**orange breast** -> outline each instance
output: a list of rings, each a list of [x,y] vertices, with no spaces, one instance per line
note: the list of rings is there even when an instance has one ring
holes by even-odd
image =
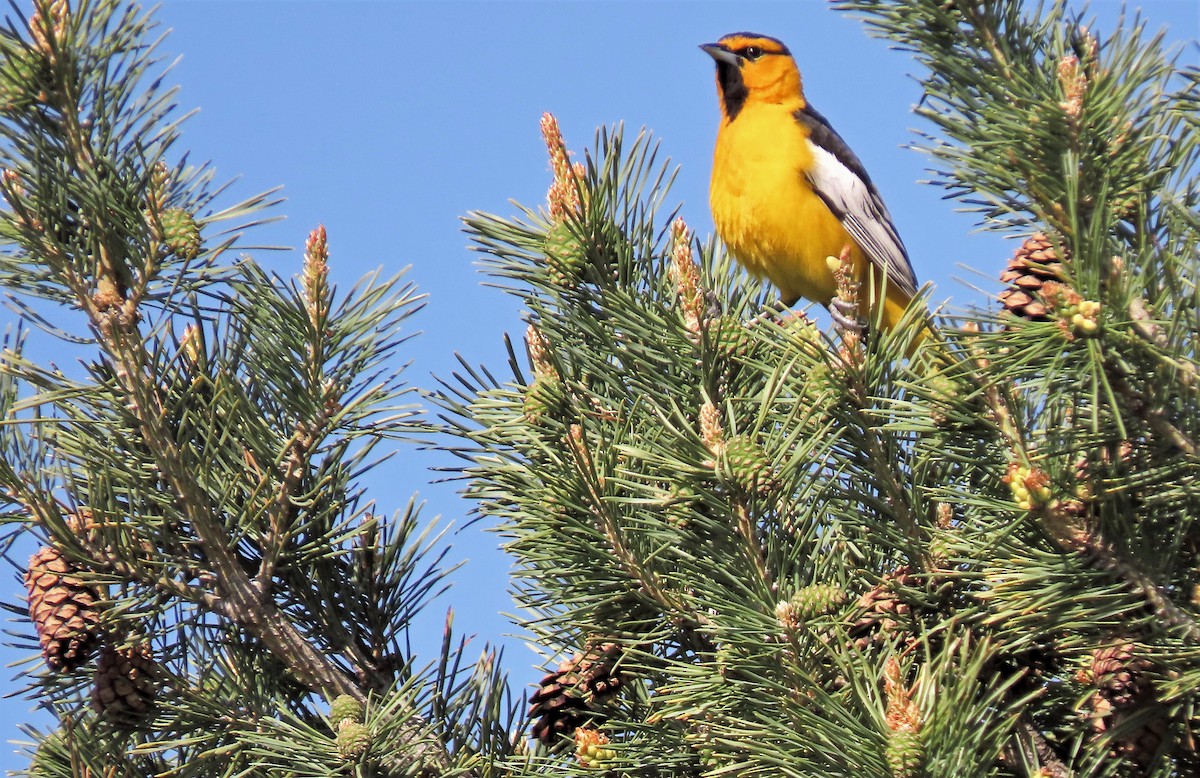
[[[841,224],[809,186],[804,172],[812,162],[810,143],[802,126],[792,117],[792,107],[780,105],[748,105],[733,122],[724,122],[718,133],[709,199],[717,232],[736,258],[750,273],[768,278],[781,292],[786,301],[800,297],[826,304],[835,293],[834,281],[825,259],[837,255],[849,244],[861,264],[861,253]]]

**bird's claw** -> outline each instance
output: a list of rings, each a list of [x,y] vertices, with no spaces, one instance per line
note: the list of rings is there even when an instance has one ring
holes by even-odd
[[[841,329],[859,334],[863,331],[863,326],[858,317],[858,305],[835,297],[829,305],[829,311],[833,320]]]

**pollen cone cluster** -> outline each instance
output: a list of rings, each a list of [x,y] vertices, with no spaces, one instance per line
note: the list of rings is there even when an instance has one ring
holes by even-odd
[[[157,689],[155,681],[155,664],[148,645],[142,644],[124,647],[105,646],[100,653],[95,674],[92,696],[92,708],[111,720],[119,723],[135,721],[150,711],[153,705]]]
[[[603,733],[593,728],[583,727],[576,731],[575,735],[576,747],[576,759],[582,767],[600,767],[615,758],[617,752],[608,746],[610,739]]]
[[[591,645],[561,664],[557,671],[547,674],[530,700],[530,718],[536,720],[532,728],[532,735],[548,745],[554,744],[559,736],[569,736],[579,727],[593,717],[594,704],[612,695],[621,687],[623,680],[618,664],[622,651],[620,644],[608,642]]]
[[[1046,283],[1064,281],[1061,272],[1062,264],[1049,237],[1045,233],[1038,232],[1026,239],[1010,260],[1006,269],[1001,273],[1000,280],[1009,286],[998,295],[1005,310],[1016,316],[1032,321],[1050,321],[1053,317],[1053,311],[1043,296],[1043,287]]]
[[[99,638],[99,616],[96,593],[76,576],[77,571],[57,549],[48,546],[40,548],[31,558],[24,578],[28,592],[29,612],[38,634],[40,645],[47,665],[55,671],[74,670],[88,660]]]

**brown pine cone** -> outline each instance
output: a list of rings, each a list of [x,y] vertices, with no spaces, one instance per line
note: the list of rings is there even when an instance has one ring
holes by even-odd
[[[153,705],[157,691],[155,664],[148,644],[141,644],[125,647],[105,646],[100,653],[95,674],[92,695],[92,708],[117,723],[132,722],[149,712]]]
[[[907,565],[887,574],[871,589],[860,596],[857,605],[861,615],[850,625],[849,634],[855,640],[854,647],[863,651],[873,643],[883,643],[900,633],[911,617],[911,607],[897,596],[895,587],[902,586],[912,587],[918,585],[918,581]]]
[[[530,698],[530,718],[536,720],[532,728],[533,736],[548,745],[553,745],[560,735],[569,736],[586,721],[595,718],[593,704],[615,693],[623,683],[621,671],[617,665],[622,653],[621,645],[611,642],[588,644],[583,652],[577,653],[569,660],[563,662],[556,671],[544,676],[537,691]]]
[[[1016,316],[1033,321],[1051,321],[1053,312],[1042,295],[1042,288],[1048,282],[1063,282],[1062,263],[1056,252],[1053,244],[1045,233],[1038,232],[1028,238],[1016,252],[1000,276],[1001,281],[1010,286],[998,295],[1004,309]]]
[[[1152,716],[1140,727],[1119,740],[1115,749],[1115,754],[1132,761],[1143,768],[1148,767],[1154,759],[1167,736],[1169,723],[1165,715],[1160,710],[1159,715]]]
[[[1145,673],[1153,665],[1146,659],[1135,655],[1135,645],[1125,642],[1100,647],[1093,651],[1091,664],[1080,672],[1078,680],[1089,683],[1097,688],[1090,701],[1093,731],[1099,734],[1119,729],[1112,744],[1112,757],[1130,760],[1144,768],[1148,766],[1159,750],[1168,731],[1168,721],[1163,710],[1153,697],[1153,688]],[[1135,718],[1143,723],[1133,729],[1122,730],[1123,726]]]
[[[539,689],[531,696],[529,717],[536,720],[532,727],[532,736],[548,745],[553,745],[560,736],[569,736],[589,718],[590,707],[583,697],[573,694],[573,688],[560,682],[564,673],[561,669],[545,676],[539,684]]]
[[[76,568],[53,547],[46,546],[41,548],[31,557],[25,577],[28,596],[30,616],[35,625],[45,661],[50,668],[57,671],[76,669],[86,661],[94,649],[99,637],[99,610],[95,591],[75,576]]]
[[[616,692],[624,681],[618,665],[623,650],[619,644],[611,642],[597,644],[590,644],[583,653],[575,655],[570,662],[575,666],[563,678],[563,682],[582,690],[586,694],[596,698],[603,698]]]
[[[1116,643],[1093,650],[1090,672],[1091,683],[1096,687],[1098,695],[1104,699],[1114,708],[1128,707],[1141,700],[1150,690],[1149,683],[1144,675],[1150,666],[1150,662],[1144,658],[1135,656],[1133,643]]]
[[[1154,701],[1148,702],[1147,706],[1135,706],[1116,710],[1098,694],[1092,698],[1093,717],[1090,726],[1097,736],[1113,732],[1109,753],[1112,759],[1128,759],[1144,769],[1154,760],[1168,734],[1169,722],[1164,710]],[[1129,728],[1128,723],[1136,719],[1140,722],[1139,726]]]

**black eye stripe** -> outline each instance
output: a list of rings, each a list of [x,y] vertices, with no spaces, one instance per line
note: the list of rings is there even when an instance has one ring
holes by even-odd
[[[737,49],[735,53],[748,60],[753,61],[758,59],[765,55],[773,52],[764,51],[762,48],[756,45],[749,45]]]

